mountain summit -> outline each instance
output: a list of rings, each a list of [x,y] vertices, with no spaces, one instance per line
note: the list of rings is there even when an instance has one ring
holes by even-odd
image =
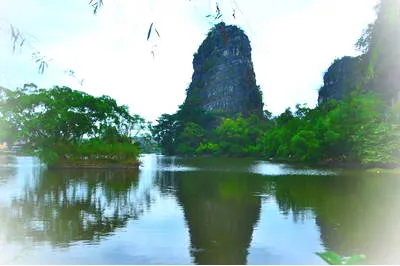
[[[257,85],[251,57],[251,48],[249,39],[242,29],[236,26],[228,25],[222,22],[216,25],[212,28],[194,56],[193,63],[194,72],[192,77],[192,81],[188,89],[185,104],[195,103],[206,112],[217,114],[224,116],[233,116],[239,114],[247,116],[253,113],[262,114],[263,103],[261,91]]]

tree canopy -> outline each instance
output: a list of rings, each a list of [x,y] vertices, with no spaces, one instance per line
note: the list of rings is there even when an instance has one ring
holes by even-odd
[[[24,142],[27,149],[39,151],[39,154],[47,160],[56,162],[62,158],[67,159],[74,157],[85,157],[122,160],[136,159],[138,152],[138,146],[133,146],[133,137],[145,129],[147,125],[144,119],[137,115],[130,115],[128,107],[118,105],[115,100],[108,96],[95,97],[83,92],[64,87],[56,86],[50,89],[39,89],[35,86],[26,86],[13,90],[9,90],[2,88],[0,92],[0,123],[5,126],[2,135],[4,141],[18,140]],[[116,147],[119,142],[127,145],[116,148],[105,147],[107,143],[112,144]],[[51,154],[52,159],[46,158]]]

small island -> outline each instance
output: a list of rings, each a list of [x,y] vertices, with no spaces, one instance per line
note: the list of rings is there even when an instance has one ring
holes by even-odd
[[[17,152],[38,156],[50,168],[137,168],[139,164],[140,145],[135,137],[147,128],[147,122],[138,115],[130,115],[127,106],[119,106],[114,99],[108,96],[95,97],[83,92],[64,87],[56,86],[50,89],[39,89],[33,84],[29,84],[15,90],[1,89],[0,93],[2,101],[1,108],[2,116],[0,120],[1,138],[11,145],[17,141],[22,149]]]

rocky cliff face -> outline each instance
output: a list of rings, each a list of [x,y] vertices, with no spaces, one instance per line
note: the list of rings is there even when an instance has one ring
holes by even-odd
[[[328,69],[324,75],[324,84],[319,91],[318,104],[322,104],[326,102],[331,99],[341,100],[349,93],[360,87],[362,81],[363,75],[362,64],[362,60],[361,56],[355,57],[346,56],[340,59],[336,59]]]
[[[397,0],[382,0],[377,6],[377,18],[374,23],[368,25],[364,33],[357,42],[357,47],[364,53],[360,56],[356,57],[344,57],[334,62],[328,70],[324,77],[324,85],[319,92],[319,103],[323,103],[330,99],[342,99],[344,95],[358,87],[365,92],[373,92],[381,96],[382,100],[389,106],[396,104],[400,99],[400,59],[400,11],[400,2]]]
[[[193,103],[198,104],[200,108],[207,112],[231,116],[240,113],[246,116],[252,113],[262,114],[263,103],[262,102],[262,95],[256,83],[255,75],[251,58],[251,46],[248,38],[242,30],[235,26],[228,26],[223,23],[219,23],[209,32],[207,37],[203,42],[194,56],[193,63],[194,72],[192,77],[192,81],[187,91],[187,97],[184,104]]]
[[[394,104],[400,100],[400,92],[399,88],[396,84],[400,83],[399,67],[390,67],[384,68],[381,72],[380,65],[382,60],[378,61],[374,69],[375,73],[372,78],[368,78],[367,72],[370,64],[368,54],[355,57],[346,56],[340,59],[336,59],[328,69],[324,75],[324,85],[320,88],[318,96],[318,105],[322,104],[330,100],[330,99],[341,100],[350,93],[356,90],[360,92],[374,92],[381,96],[382,98],[389,106]]]

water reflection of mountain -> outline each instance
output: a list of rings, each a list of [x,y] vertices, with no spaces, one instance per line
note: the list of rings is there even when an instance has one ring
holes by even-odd
[[[400,187],[400,177],[393,175],[375,175],[362,172],[345,173],[340,175],[295,175],[261,176],[235,171],[205,171],[199,163],[179,167],[194,166],[187,171],[172,171],[164,173],[159,182],[164,192],[174,193],[183,208],[191,239],[191,253],[196,264],[246,264],[247,251],[250,244],[254,226],[259,218],[261,205],[260,198],[269,197],[275,201],[282,215],[293,217],[294,223],[312,219],[319,229],[321,241],[327,250],[332,250],[345,256],[353,254],[363,253],[367,255],[367,263],[400,263],[400,257],[397,250],[400,245],[400,234],[398,234],[400,222],[400,212],[398,188]]]
[[[196,264],[246,264],[247,250],[249,248],[252,237],[253,229],[259,218],[261,205],[261,199],[253,194],[259,186],[260,179],[248,178],[255,175],[249,174],[241,174],[225,172],[207,172],[190,171],[186,172],[165,172],[161,179],[159,179],[162,189],[168,191],[171,187],[175,187],[175,194],[180,204],[183,208],[185,217],[189,230],[191,242],[191,254]]]
[[[254,226],[259,218],[262,198],[269,198],[277,204],[282,215],[293,217],[293,222],[300,223],[305,220],[313,220],[319,229],[321,242],[327,250],[332,250],[343,255],[362,253],[367,255],[369,263],[400,263],[397,249],[400,245],[400,234],[398,234],[400,222],[400,212],[398,188],[400,187],[400,177],[393,175],[376,175],[363,172],[349,172],[338,175],[328,175],[329,171],[317,170],[307,174],[303,171],[292,170],[288,176],[284,174],[269,176],[262,172],[263,176],[249,174],[246,169],[254,169],[250,161],[240,161],[205,159],[166,159],[158,161],[158,166],[164,170],[159,172],[158,182],[163,193],[174,194],[183,208],[191,239],[191,252],[195,263],[202,264],[239,264],[246,263],[247,251],[250,244]]]
[[[355,173],[344,175],[295,175],[294,169],[289,176],[278,171],[272,176],[265,175],[265,168],[249,173],[252,163],[248,160],[209,160],[195,158],[193,163],[175,158],[160,156],[147,156],[140,170],[73,170],[47,171],[39,167],[18,167],[17,173],[8,173],[7,186],[0,186],[0,200],[0,246],[2,241],[9,243],[27,241],[28,246],[33,241],[50,243],[54,246],[68,246],[77,241],[95,243],[126,225],[130,219],[137,219],[153,205],[153,200],[176,199],[183,211],[190,236],[190,252],[195,264],[244,264],[249,261],[247,253],[254,254],[249,247],[262,209],[262,218],[267,219],[282,215],[293,218],[295,224],[304,220],[315,221],[315,225],[307,223],[311,232],[319,229],[321,241],[326,248],[347,255],[357,253],[365,253],[371,263],[400,263],[397,250],[400,245],[399,223],[400,219],[399,192],[400,178],[394,175],[368,175],[364,173]],[[269,245],[261,245],[262,250],[261,255],[273,252],[274,238]],[[275,228],[273,223],[266,223],[262,220],[258,229],[266,225]],[[12,198],[6,195],[11,185],[15,185],[10,194]],[[162,224],[160,231],[171,229],[166,225]],[[279,237],[280,228],[277,224],[275,237]],[[264,240],[257,235],[255,241]],[[275,203],[279,208],[280,213],[276,212]],[[156,212],[165,211],[161,206]],[[304,241],[299,234],[297,241]],[[292,253],[288,244],[288,256]],[[265,216],[264,209],[270,212]],[[291,235],[297,236],[294,230]],[[289,222],[288,230],[292,229]]]
[[[14,198],[11,206],[0,209],[0,215],[3,219],[0,223],[4,229],[6,228],[8,240],[15,240],[30,239],[34,241],[47,241],[55,245],[67,246],[73,241],[95,241],[111,233],[116,229],[125,226],[129,218],[137,218],[150,204],[150,194],[138,195],[135,189],[138,183],[138,170],[63,170],[61,171],[42,171],[32,184],[27,184],[22,195]]]

